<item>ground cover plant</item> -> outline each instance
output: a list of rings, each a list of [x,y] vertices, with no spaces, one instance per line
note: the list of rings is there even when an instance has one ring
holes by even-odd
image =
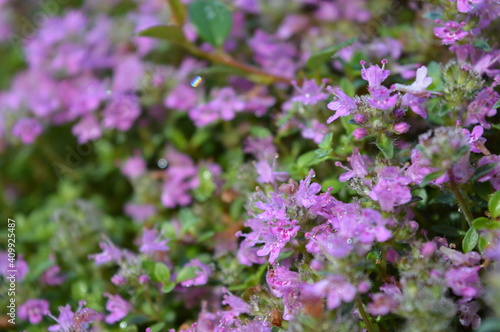
[[[493,0],[392,1],[388,0],[59,0],[29,1],[0,0],[0,172],[2,221],[0,259],[0,330],[36,332],[135,331],[371,331],[500,331],[500,125],[497,110],[500,106],[500,2]]]

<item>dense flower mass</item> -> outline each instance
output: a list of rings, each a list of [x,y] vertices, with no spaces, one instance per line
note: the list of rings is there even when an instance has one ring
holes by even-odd
[[[0,233],[7,246],[0,251],[1,305],[9,310],[0,321],[0,330],[71,332],[110,331],[229,332],[328,331],[500,331],[500,146],[498,142],[500,95],[499,0],[382,1],[352,0],[82,0],[28,1],[0,0],[0,172],[4,191],[0,203],[9,223]]]

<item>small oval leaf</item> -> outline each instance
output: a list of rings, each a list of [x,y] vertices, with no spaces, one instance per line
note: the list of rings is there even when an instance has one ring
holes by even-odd
[[[492,230],[499,229],[500,227],[500,223],[498,222],[484,217],[480,217],[480,218],[475,219],[472,224],[475,229],[480,230]]]
[[[223,45],[231,30],[232,24],[232,16],[228,7],[221,0],[196,0],[190,4],[188,9],[189,17],[200,37],[214,46],[221,46]]]
[[[465,253],[472,251],[476,246],[478,242],[479,238],[479,235],[474,227],[471,227],[466,233],[462,243],[463,251]]]
[[[500,217],[500,191],[496,191],[491,197],[488,203],[488,210],[490,214],[492,219],[496,219],[499,215]]]

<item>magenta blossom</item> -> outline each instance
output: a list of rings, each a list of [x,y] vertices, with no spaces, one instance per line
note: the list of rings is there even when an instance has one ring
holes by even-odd
[[[461,29],[467,24],[464,22],[458,23],[454,21],[450,21],[444,23],[439,20],[436,20],[436,23],[443,25],[443,27],[435,27],[434,32],[435,36],[441,39],[444,45],[451,45],[460,40],[466,37],[469,33]]]
[[[383,211],[393,211],[395,206],[405,204],[411,200],[411,192],[408,186],[411,182],[411,179],[405,176],[400,175],[400,171],[398,167],[387,167],[379,171],[379,179],[377,184],[373,188],[369,195],[373,200],[378,201]]]
[[[207,265],[202,263],[197,259],[193,259],[183,267],[185,268],[188,267],[194,268],[195,277],[181,282],[181,286],[188,287],[194,286],[203,285],[207,283],[208,279],[212,272],[211,268]]]
[[[105,319],[106,323],[111,324],[119,321],[127,315],[132,309],[131,304],[126,301],[118,295],[113,295],[108,293],[104,293],[104,296],[108,298],[106,305],[106,309],[111,312]]]
[[[19,306],[19,313],[18,311],[19,317],[23,320],[28,320],[32,324],[38,324],[42,319],[44,315],[48,314],[49,310],[49,304],[46,300],[40,299],[30,299],[23,304]]]
[[[38,136],[42,133],[42,127],[40,123],[36,119],[32,118],[22,118],[17,121],[12,130],[13,136],[20,138],[24,144],[29,144],[33,143]]]

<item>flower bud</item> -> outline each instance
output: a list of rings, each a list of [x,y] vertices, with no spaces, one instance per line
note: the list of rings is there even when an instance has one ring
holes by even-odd
[[[394,132],[398,134],[403,134],[409,131],[409,125],[405,122],[398,122],[400,123],[396,123],[393,127]]]
[[[353,135],[356,140],[360,140],[369,135],[366,129],[364,128],[358,128],[353,131]]]
[[[366,123],[367,119],[365,115],[361,114],[356,114],[354,117],[354,121],[360,124],[362,124]]]

